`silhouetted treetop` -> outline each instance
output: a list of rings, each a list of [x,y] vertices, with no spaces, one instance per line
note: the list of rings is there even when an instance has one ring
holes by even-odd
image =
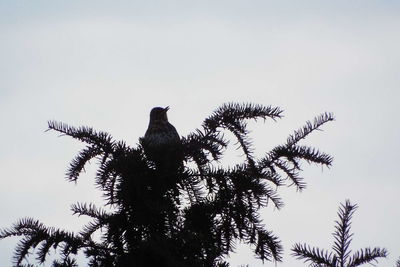
[[[331,113],[324,113],[290,135],[285,143],[277,146],[260,158],[254,157],[252,143],[247,126],[247,120],[275,120],[282,117],[282,110],[276,107],[251,104],[227,103],[216,109],[199,127],[186,136],[178,138],[175,128],[167,119],[168,108],[155,107],[146,135],[134,146],[129,146],[123,141],[115,141],[109,133],[96,131],[90,127],[73,127],[67,124],[53,121],[48,122],[49,129],[81,141],[86,145],[71,162],[67,171],[67,180],[76,182],[88,161],[96,161],[98,166],[95,176],[95,185],[103,192],[106,208],[98,208],[94,204],[78,203],[71,206],[72,214],[88,216],[92,219],[80,232],[74,233],[45,226],[36,220],[29,218],[20,220],[9,228],[0,231],[0,238],[15,236],[22,237],[14,253],[14,264],[21,267],[29,258],[29,253],[35,253],[37,262],[44,263],[49,252],[53,247],[58,253],[59,257],[52,266],[76,266],[75,254],[81,250],[88,259],[90,266],[229,266],[224,257],[233,252],[238,241],[251,245],[257,258],[269,261],[280,261],[282,257],[282,246],[279,239],[263,223],[259,211],[270,202],[279,209],[284,204],[277,191],[280,186],[293,184],[299,190],[305,188],[305,181],[300,177],[301,161],[328,166],[332,164],[332,157],[314,148],[300,144],[301,140],[335,118]],[[225,132],[232,133],[244,155],[242,163],[231,166],[221,166],[217,161],[223,158],[230,141]]]

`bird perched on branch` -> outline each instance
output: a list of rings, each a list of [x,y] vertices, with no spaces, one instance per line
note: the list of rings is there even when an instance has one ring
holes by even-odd
[[[167,113],[169,108],[168,106],[164,108],[160,107],[156,107],[151,110],[149,125],[144,137],[140,140],[146,156],[149,159],[154,162],[158,170],[170,172],[178,170],[179,167],[182,166],[183,158],[182,145],[181,140],[174,126],[168,122]]]

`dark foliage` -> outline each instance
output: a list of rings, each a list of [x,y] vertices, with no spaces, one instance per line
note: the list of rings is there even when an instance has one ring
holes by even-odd
[[[253,246],[256,257],[264,261],[281,261],[282,247],[278,238],[264,226],[258,210],[270,203],[281,209],[283,203],[276,191],[279,186],[293,184],[299,191],[306,185],[300,175],[300,160],[330,166],[333,158],[313,148],[299,145],[300,141],[327,122],[334,120],[332,113],[325,113],[315,118],[314,122],[307,122],[304,127],[290,135],[285,144],[276,147],[259,159],[253,156],[253,149],[246,123],[249,119],[276,119],[281,117],[282,111],[278,108],[260,105],[231,103],[223,105],[204,121],[201,128],[181,138],[184,166],[175,172],[160,171],[152,161],[148,159],[142,145],[131,147],[120,141],[114,141],[108,133],[98,132],[88,127],[75,128],[65,124],[51,121],[48,125],[50,129],[82,141],[86,146],[72,161],[67,172],[67,180],[75,182],[89,160],[96,160],[99,165],[95,179],[96,185],[104,194],[107,211],[90,204],[77,203],[71,207],[74,214],[88,216],[93,219],[78,234],[43,226],[40,222],[29,218],[21,220],[8,229],[1,230],[0,238],[20,235],[21,239],[15,250],[14,264],[21,267],[31,252],[35,253],[37,262],[44,263],[51,248],[58,252],[59,258],[52,266],[77,266],[74,257],[81,250],[89,260],[89,266],[228,266],[223,257],[235,250],[235,245],[239,240]],[[222,158],[229,142],[224,135],[225,130],[232,133],[244,155],[243,163],[229,167],[221,167],[217,160]],[[94,233],[100,234],[100,240],[95,240]],[[353,259],[363,258],[363,253]]]
[[[351,251],[349,247],[352,240],[353,235],[350,231],[351,225],[351,219],[357,207],[357,205],[351,203],[347,199],[344,205],[342,203],[338,213],[339,219],[336,223],[335,230],[333,234],[334,237],[333,252],[328,252],[318,248],[312,248],[308,245],[299,243],[295,244],[292,250],[295,257],[309,263],[309,266],[318,267],[353,267],[372,262],[381,257],[386,257],[387,253],[386,249],[376,248],[372,249],[368,248],[361,249],[357,251],[350,256]]]

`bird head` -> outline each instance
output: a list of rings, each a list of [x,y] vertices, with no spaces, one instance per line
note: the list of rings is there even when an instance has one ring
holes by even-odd
[[[164,108],[160,107],[156,107],[151,110],[150,115],[150,122],[157,121],[168,121],[167,114],[168,109],[169,111],[169,106],[168,106]]]

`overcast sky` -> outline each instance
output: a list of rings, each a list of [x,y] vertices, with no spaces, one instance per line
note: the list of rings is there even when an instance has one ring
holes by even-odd
[[[337,1],[193,1],[58,1],[0,0],[0,122],[1,126],[0,151],[0,227],[7,227],[20,218],[33,216],[47,225],[77,231],[88,220],[72,216],[69,206],[77,201],[101,203],[100,193],[93,188],[93,172],[96,166],[92,164],[76,185],[65,181],[65,172],[69,162],[83,145],[52,132],[45,132],[48,120],[59,120],[75,126],[85,125],[109,132],[117,139],[123,139],[134,146],[147,128],[149,110],[155,106],[170,106],[169,118],[182,136],[199,127],[203,119],[225,101],[250,102],[282,107],[285,111],[284,119],[251,125],[257,153],[261,155],[273,146],[284,142],[288,134],[324,111],[335,112],[336,121],[325,125],[323,131],[310,136],[305,143],[318,147],[335,158],[331,169],[303,164],[307,187],[301,194],[291,187],[279,190],[286,206],[280,210],[269,208],[262,211],[266,226],[282,239],[285,252],[281,267],[306,266],[290,256],[290,249],[295,242],[303,242],[322,248],[330,249],[338,205],[347,198],[359,205],[353,220],[354,239],[352,245],[354,250],[368,246],[386,247],[391,252],[387,259],[379,261],[378,266],[393,266],[400,255],[399,162],[400,140],[399,112],[400,58],[400,2],[380,0]],[[262,265],[246,247],[239,246],[236,253],[229,258],[233,266],[247,263],[251,266],[276,266],[268,262]],[[11,266],[12,251],[18,239],[0,240],[0,266]]]

